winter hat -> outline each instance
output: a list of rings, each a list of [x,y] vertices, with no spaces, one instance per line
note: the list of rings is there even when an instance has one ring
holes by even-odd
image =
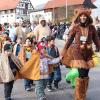
[[[9,50],[13,49],[12,48],[10,44],[5,44],[4,47],[4,51]]]
[[[91,14],[91,9],[87,8],[78,8],[74,10],[74,20],[75,20],[82,14],[86,14],[88,16],[92,15]]]
[[[81,8],[79,9],[80,8],[74,10],[74,16],[78,17],[80,14],[84,13],[88,16],[92,15],[91,14],[91,9],[85,8]]]
[[[46,40],[48,41],[46,42],[50,42],[51,40],[55,40],[55,37],[53,36],[47,36]]]
[[[32,39],[36,39],[36,36],[32,36]]]
[[[91,9],[87,8],[77,8],[79,9],[75,9],[74,12],[73,21],[72,19],[73,26],[72,27],[75,25],[79,25],[81,23],[80,20],[80,16],[84,14],[87,18],[87,21],[85,23],[85,27],[86,27],[94,22],[93,21],[93,20],[91,16],[90,17],[91,13]]]
[[[41,21],[46,21],[46,20],[44,17],[40,17],[39,19],[39,23],[41,23]]]
[[[39,42],[37,45],[38,50],[40,50],[44,48],[45,48],[45,44],[43,42]]]
[[[46,40],[46,38],[44,36],[41,40],[41,42],[45,42]]]
[[[3,34],[7,34],[5,35],[9,36],[9,32],[8,31],[4,31]]]

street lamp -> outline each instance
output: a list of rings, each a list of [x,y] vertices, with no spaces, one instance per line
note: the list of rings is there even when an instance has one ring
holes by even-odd
[[[67,0],[66,1],[66,19],[68,15],[67,12],[67,8],[68,4],[67,6]]]

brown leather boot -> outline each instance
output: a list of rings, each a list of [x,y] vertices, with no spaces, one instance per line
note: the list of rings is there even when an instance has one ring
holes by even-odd
[[[86,77],[84,78],[85,82],[85,97],[86,99],[86,95],[89,83],[89,77]]]
[[[86,96],[86,94],[88,86],[89,78],[87,77],[83,78],[77,78],[76,81],[75,94],[75,100],[85,100]]]

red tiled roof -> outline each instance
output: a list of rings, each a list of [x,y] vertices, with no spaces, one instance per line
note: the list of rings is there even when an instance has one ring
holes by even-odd
[[[0,10],[5,10],[12,9],[16,8],[18,4],[20,1],[21,0],[0,0]]]
[[[45,9],[54,8],[65,6],[66,4],[69,5],[74,5],[83,4],[84,0],[50,0],[50,2],[49,0],[45,6]],[[96,1],[97,0],[92,0],[92,2]]]

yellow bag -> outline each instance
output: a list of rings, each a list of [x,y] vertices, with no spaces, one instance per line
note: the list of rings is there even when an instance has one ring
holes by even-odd
[[[99,58],[95,52],[92,57],[93,59],[94,64],[97,65],[99,64]]]

